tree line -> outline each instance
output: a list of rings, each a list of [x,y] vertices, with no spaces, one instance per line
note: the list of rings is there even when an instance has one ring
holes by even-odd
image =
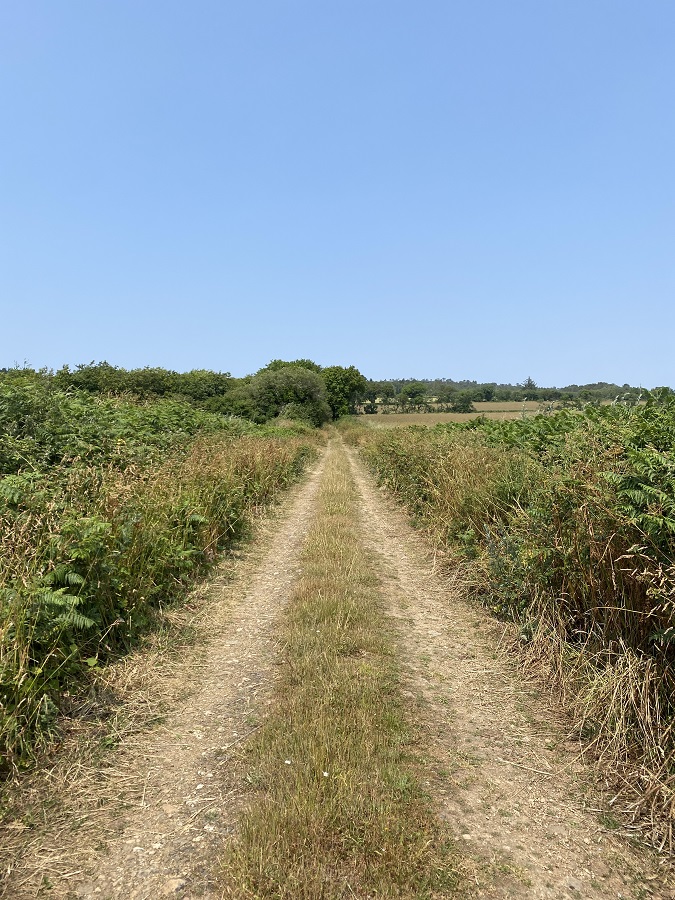
[[[238,379],[227,372],[195,369],[183,373],[159,367],[122,368],[103,361],[62,367],[56,371],[18,368],[0,370],[3,381],[28,377],[39,380],[57,390],[106,395],[127,395],[146,400],[168,397],[180,399],[209,412],[236,416],[261,424],[277,419],[300,420],[316,427],[345,415],[383,411],[431,411],[474,412],[476,403],[537,401],[567,405],[619,400],[625,403],[637,403],[641,395],[641,388],[604,382],[582,385],[574,384],[561,388],[539,386],[530,376],[516,385],[447,379],[366,379],[354,365],[324,367],[309,359],[286,360],[276,359],[253,374]]]
[[[643,388],[604,382],[582,385],[574,384],[561,388],[539,386],[530,376],[521,383],[516,384],[480,383],[476,381],[444,379],[393,379],[381,381],[369,381],[364,397],[364,412],[376,412],[378,406],[392,407],[398,411],[432,409],[446,409],[453,412],[474,412],[474,403],[489,402],[557,402],[561,405],[619,400],[625,402],[638,402]]]
[[[198,369],[182,373],[158,367],[127,369],[106,362],[81,364],[73,368],[66,365],[55,372],[45,369],[37,371],[26,367],[0,370],[1,382],[40,382],[42,386],[57,392],[79,392],[92,395],[129,396],[149,401],[164,398],[179,399],[209,412],[244,418],[260,425],[278,419],[303,421],[316,427],[345,415],[357,412],[367,386],[366,378],[353,366],[321,366],[308,359],[289,361],[276,359],[255,373],[242,378],[234,378],[229,373]]]

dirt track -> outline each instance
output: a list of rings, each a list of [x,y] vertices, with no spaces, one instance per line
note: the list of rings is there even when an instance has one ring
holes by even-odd
[[[486,614],[463,600],[461,585],[435,572],[420,537],[407,524],[398,509],[381,495],[352,455],[353,470],[362,498],[362,514],[372,548],[381,560],[381,575],[393,618],[399,623],[403,685],[411,718],[419,725],[419,753],[428,760],[428,788],[439,815],[448,820],[455,834],[466,880],[464,896],[487,898],[674,898],[654,856],[631,848],[602,824],[604,813],[593,800],[588,775],[540,690],[524,683],[507,653],[499,648],[500,630]],[[185,658],[176,669],[170,686],[173,701],[162,725],[135,735],[109,754],[108,764],[79,786],[77,797],[11,842],[15,853],[4,896],[13,898],[54,897],[120,898],[219,897],[217,874],[221,849],[235,829],[242,800],[236,750],[261,720],[270,696],[276,654],[275,621],[291,591],[323,466],[319,465],[287,502],[280,516],[267,525],[233,576],[215,578],[209,590],[208,644]]]

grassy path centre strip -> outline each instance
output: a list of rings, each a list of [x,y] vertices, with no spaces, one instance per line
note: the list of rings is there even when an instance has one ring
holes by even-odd
[[[229,849],[224,868],[226,896],[303,900],[344,897],[451,897],[458,882],[451,842],[417,783],[410,746],[411,737],[399,692],[394,633],[385,614],[373,562],[364,549],[357,516],[358,497],[343,448],[332,445],[318,499],[317,514],[302,555],[303,568],[282,623],[282,666],[271,714],[246,751],[248,778],[254,792],[235,844]]]

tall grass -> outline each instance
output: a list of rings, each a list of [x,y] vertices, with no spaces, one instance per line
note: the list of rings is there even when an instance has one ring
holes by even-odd
[[[256,510],[269,502],[300,473],[317,446],[309,431],[266,430],[200,412],[170,401],[141,405],[127,401],[50,395],[31,382],[13,391],[0,384],[0,450],[5,476],[0,478],[0,750],[4,769],[24,766],[50,741],[64,696],[81,690],[88,670],[125,651],[152,621],[156,610],[176,598],[217,560],[218,554],[244,535]]]
[[[473,422],[465,426],[371,431],[358,438],[371,465],[436,543],[456,559],[469,560],[477,591],[495,612],[519,623],[524,650],[550,673],[563,692],[581,731],[603,761],[621,775],[636,813],[649,812],[656,840],[672,842],[675,780],[675,405],[668,395],[656,395],[640,408],[611,407],[553,414],[519,422]]]

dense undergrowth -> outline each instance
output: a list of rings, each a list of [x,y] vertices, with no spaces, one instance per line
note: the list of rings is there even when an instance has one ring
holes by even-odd
[[[307,426],[261,428],[244,421],[209,413],[181,400],[96,396],[60,389],[48,381],[14,373],[0,381],[0,749],[5,770],[26,765],[51,738],[59,709],[87,683],[87,671],[124,653],[151,624],[156,610],[180,596],[196,577],[208,570],[220,552],[245,535],[253,514],[298,476],[317,447],[317,438]]]
[[[563,692],[583,736],[621,778],[635,812],[652,820],[655,839],[672,843],[675,801],[675,402],[664,393],[652,395],[638,407],[609,406],[503,422],[476,420],[462,425],[363,431],[355,438],[383,484],[391,489],[438,545],[455,558],[469,559],[478,592],[495,613],[519,622],[524,651],[544,665]]]

